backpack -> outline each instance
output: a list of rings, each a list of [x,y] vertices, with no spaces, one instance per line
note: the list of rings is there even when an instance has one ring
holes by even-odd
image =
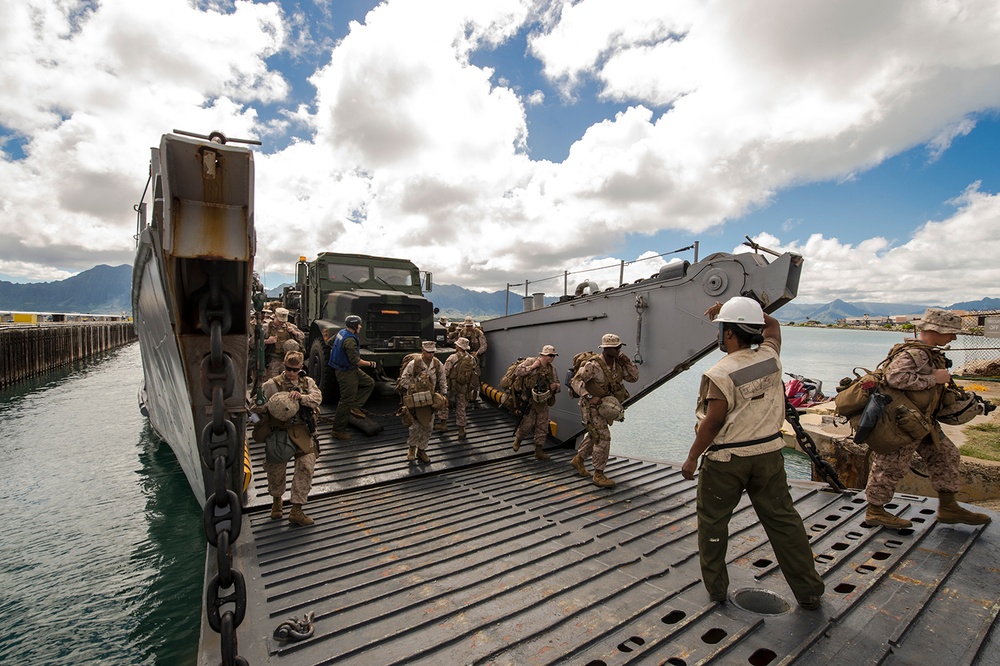
[[[523,384],[523,377],[515,377],[515,371],[518,366],[525,358],[519,357],[510,364],[500,381],[500,389],[517,394],[521,393],[524,389]]]
[[[589,351],[584,351],[573,356],[571,368],[567,370],[565,385],[567,386],[569,394],[574,398],[581,398],[572,387],[571,381],[576,375],[586,362],[601,355],[597,352]]]
[[[478,365],[476,358],[466,353],[465,356],[457,360],[452,367],[448,378],[450,383],[456,385],[467,385],[471,383],[477,373]]]
[[[401,386],[401,380],[403,372],[408,365],[414,360],[421,357],[421,352],[413,352],[405,356],[402,361],[399,370],[399,376],[398,376],[394,386],[396,392],[401,396],[407,391]]]

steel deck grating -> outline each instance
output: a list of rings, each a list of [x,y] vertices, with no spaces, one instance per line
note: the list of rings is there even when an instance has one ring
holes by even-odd
[[[324,452],[326,481],[316,486],[307,510],[317,524],[301,529],[256,510],[244,518],[253,543],[242,548],[239,566],[247,577],[251,607],[239,632],[241,653],[254,664],[679,664],[998,663],[995,624],[1000,602],[1000,574],[995,565],[998,529],[935,524],[936,500],[897,494],[893,510],[914,521],[913,529],[894,531],[865,525],[863,492],[836,494],[810,482],[793,483],[792,494],[805,523],[827,591],[819,612],[798,609],[749,501],[744,497],[732,519],[729,560],[732,594],[742,589],[766,590],[790,605],[787,613],[771,614],[710,602],[699,578],[694,483],[683,480],[678,465],[614,457],[607,471],[620,485],[601,491],[567,464],[573,452],[552,447],[550,462],[535,461],[526,446],[516,455],[510,450],[511,416],[491,408],[470,411],[469,442],[458,442],[453,433],[431,437],[431,466],[405,463],[405,431],[385,416],[386,431],[376,437],[333,442]],[[280,644],[269,635],[282,620],[314,612],[315,636],[300,643]]]

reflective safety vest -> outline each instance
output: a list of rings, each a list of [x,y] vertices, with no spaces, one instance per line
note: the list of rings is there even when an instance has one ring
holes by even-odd
[[[359,351],[360,349],[360,341],[357,335],[345,327],[337,333],[329,358],[328,365],[336,370],[348,371],[356,368],[348,359],[344,346],[344,342],[349,338],[353,338],[358,344]]]

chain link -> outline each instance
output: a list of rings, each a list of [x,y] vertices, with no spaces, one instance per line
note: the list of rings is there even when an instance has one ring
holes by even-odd
[[[203,519],[207,540],[216,550],[218,572],[206,586],[206,606],[208,622],[213,630],[220,633],[222,664],[226,666],[248,666],[246,660],[239,656],[236,630],[244,619],[247,607],[246,588],[243,574],[232,566],[232,546],[239,538],[242,519],[242,507],[237,494],[226,486],[227,470],[235,465],[242,450],[235,424],[226,415],[225,400],[233,395],[236,379],[232,358],[223,351],[222,339],[232,327],[231,301],[222,289],[219,265],[213,262],[208,270],[209,290],[199,301],[199,319],[203,330],[208,332],[210,339],[210,353],[202,360],[200,381],[204,397],[210,400],[212,417],[201,432],[200,453],[205,467],[212,471],[212,483],[203,513]]]

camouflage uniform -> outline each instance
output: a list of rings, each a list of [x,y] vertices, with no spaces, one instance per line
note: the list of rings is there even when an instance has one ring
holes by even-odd
[[[891,500],[897,485],[909,471],[913,452],[918,453],[926,462],[933,489],[939,493],[958,493],[960,482],[958,471],[961,456],[954,445],[938,427],[939,446],[935,445],[930,435],[920,440],[914,440],[888,454],[873,453],[866,493],[869,502],[880,507]],[[945,367],[943,354],[917,349],[913,349],[897,355],[885,368],[886,383],[893,388],[906,391],[921,391],[934,387],[937,383],[932,373],[935,369]]]
[[[322,401],[322,394],[315,382],[307,376],[290,381],[283,375],[264,382],[263,389],[265,401],[281,390],[297,390],[301,393],[300,404],[318,410]],[[296,505],[305,505],[311,488],[314,469],[318,453],[314,446],[310,452],[299,451],[294,458],[294,469],[291,490],[291,504]],[[270,463],[265,460],[263,466],[268,482],[268,493],[275,499],[283,497],[286,487],[287,463]],[[267,411],[266,401],[264,405],[252,407],[252,411],[260,413]]]
[[[473,374],[473,378],[471,382],[464,384],[457,383],[452,376],[452,370],[460,360],[469,356],[468,352],[459,350],[450,355],[446,360],[443,367],[445,375],[448,379],[448,384],[455,402],[455,422],[458,427],[464,428],[467,424],[467,411],[470,393],[474,393],[475,389],[478,385],[479,368],[476,364]],[[446,405],[435,416],[443,422],[447,423],[450,408]]]
[[[560,387],[554,365],[542,366],[536,368],[532,367],[538,358],[528,357],[518,365],[514,371],[515,377],[523,377],[525,390],[524,402],[521,407],[523,416],[515,433],[515,440],[527,439],[530,432],[535,447],[544,445],[549,432],[549,402],[554,402],[554,394]],[[540,377],[553,393],[549,401],[543,402],[534,401],[531,397],[531,391]]]
[[[295,324],[287,321],[282,321],[275,317],[264,325],[264,331],[263,336],[265,340],[275,336],[275,342],[267,346],[269,350],[267,357],[265,379],[278,376],[283,373],[283,361],[285,354],[289,351],[302,351],[302,343],[305,337],[303,332],[299,330]],[[294,348],[287,348],[285,343],[290,340],[297,343]]]
[[[422,369],[422,375],[430,378],[434,392],[447,395],[447,381],[444,366],[439,359],[433,357],[429,363],[424,363],[422,359],[416,358],[407,365],[400,376],[399,384],[404,389],[408,390],[416,378],[414,373],[418,371],[418,367]],[[421,407],[414,409],[417,413],[413,415],[413,422],[410,426],[407,442],[407,446],[422,451],[426,451],[432,430],[434,412],[431,407]],[[422,414],[421,410],[429,410]]]
[[[581,461],[591,457],[594,470],[603,473],[609,457],[611,440],[610,424],[599,412],[599,404],[593,405],[584,397],[588,392],[586,385],[593,382],[605,395],[609,394],[610,381],[603,369],[598,356],[585,363],[571,380],[571,385],[576,393],[582,396],[579,403],[584,424],[587,432],[578,449],[578,455]],[[622,381],[633,382],[638,380],[638,369],[632,360],[623,354],[619,354],[611,371],[620,373]]]

